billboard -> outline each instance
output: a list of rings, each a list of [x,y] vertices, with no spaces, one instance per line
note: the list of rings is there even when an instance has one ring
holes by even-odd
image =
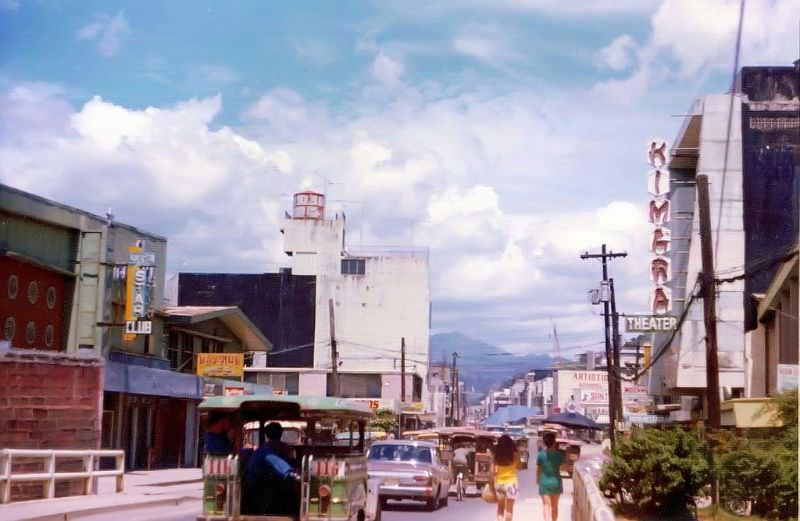
[[[196,372],[198,376],[215,377],[233,377],[242,378],[244,370],[244,353],[197,353]]]
[[[643,414],[647,413],[648,409],[652,404],[652,400],[649,394],[648,387],[642,385],[623,383],[622,386],[623,412],[625,415],[634,414]]]

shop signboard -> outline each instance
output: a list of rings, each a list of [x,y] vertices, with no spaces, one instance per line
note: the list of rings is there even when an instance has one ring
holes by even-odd
[[[790,389],[798,389],[798,364],[778,364],[777,371],[777,389],[779,393]]]
[[[244,370],[244,353],[198,353],[196,363],[197,375],[209,377],[231,377],[242,378]]]
[[[623,411],[625,415],[632,414],[642,414],[646,413],[652,401],[650,396],[648,387],[635,384],[627,384],[623,383],[622,388]]]

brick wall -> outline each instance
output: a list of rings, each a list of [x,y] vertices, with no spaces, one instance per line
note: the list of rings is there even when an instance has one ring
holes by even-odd
[[[92,357],[85,358],[32,350],[12,350],[0,355],[0,448],[39,449],[99,449],[101,421],[101,408],[103,384],[103,359]],[[43,485],[39,483],[21,483],[12,487],[12,501],[42,497]],[[63,481],[56,484],[56,496],[80,494],[81,482]],[[35,472],[43,469],[43,462],[15,458],[14,470]],[[57,471],[77,470],[81,468],[80,460],[59,459]]]

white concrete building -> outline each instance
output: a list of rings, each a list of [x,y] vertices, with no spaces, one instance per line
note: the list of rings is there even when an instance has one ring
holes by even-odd
[[[701,269],[701,254],[695,180],[697,175],[706,175],[709,181],[711,225],[715,276],[726,281],[719,284],[716,304],[719,360],[719,384],[722,398],[750,397],[754,385],[750,373],[755,354],[746,339],[747,333],[758,326],[757,299],[765,292],[783,257],[798,243],[798,198],[797,183],[800,161],[797,135],[800,85],[796,67],[746,67],[741,70],[734,94],[707,95],[695,101],[671,149],[669,161],[672,242],[670,254],[672,278],[673,315],[680,317],[695,288],[697,277]],[[702,300],[698,299],[691,306],[675,340],[665,348],[666,334],[655,335],[652,356],[658,360],[651,371],[650,390],[662,402],[681,403],[681,410],[671,415],[677,421],[703,417],[706,382],[706,350]]]
[[[401,344],[405,342],[405,353],[407,380],[405,402],[427,402],[426,378],[429,364],[430,300],[428,253],[426,249],[355,249],[348,246],[346,239],[346,221],[343,213],[326,217],[324,195],[313,192],[295,194],[292,216],[288,216],[282,231],[284,235],[284,250],[291,258],[291,274],[316,276],[316,308],[314,350],[314,369],[329,370],[332,366],[331,353],[331,313],[334,321],[340,373],[367,372],[393,374],[401,371]],[[402,399],[398,388],[396,399]]]

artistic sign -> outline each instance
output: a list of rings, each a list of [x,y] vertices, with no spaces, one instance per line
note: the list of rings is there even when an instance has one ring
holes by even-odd
[[[197,353],[196,373],[198,376],[215,377],[231,377],[242,378],[244,370],[244,353]]]
[[[581,384],[579,394],[581,406],[596,405],[608,405],[609,401],[609,394],[607,385],[593,384]]]
[[[647,189],[652,197],[648,204],[648,220],[654,227],[650,235],[649,249],[654,255],[649,262],[649,277],[654,285],[649,297],[648,306],[652,315],[666,315],[672,311],[672,290],[664,285],[672,281],[671,260],[664,256],[671,251],[671,233],[666,224],[670,222],[671,215],[671,204],[668,196],[670,192],[670,173],[667,167],[669,146],[666,141],[661,139],[651,139],[647,146],[647,163],[651,168],[647,174]],[[631,325],[627,319],[628,332],[637,330],[630,329]],[[664,329],[654,328],[646,331],[659,331]],[[637,319],[638,323],[643,321],[638,317],[628,317]],[[658,326],[667,326],[659,322]]]

